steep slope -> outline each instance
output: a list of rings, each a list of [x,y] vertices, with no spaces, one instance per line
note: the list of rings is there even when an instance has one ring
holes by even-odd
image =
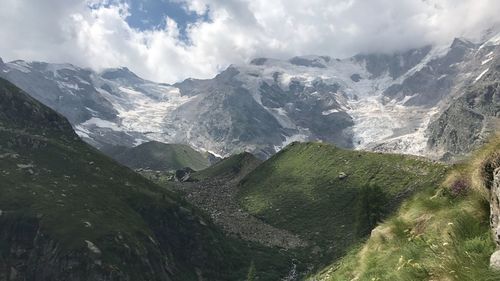
[[[429,146],[435,150],[439,150],[449,158],[457,155],[461,156],[485,143],[491,133],[499,129],[500,121],[500,60],[499,58],[500,50],[499,46],[485,44],[483,44],[478,52],[478,56],[482,55],[483,59],[481,63],[481,72],[479,76],[474,77],[474,82],[463,90],[465,92],[460,97],[452,101],[443,113],[433,122],[429,125]]]
[[[351,151],[320,143],[293,143],[258,167],[241,181],[241,186],[237,199],[244,210],[250,214],[275,227],[289,231],[307,242],[303,258],[317,264],[321,264],[342,256],[347,249],[358,242],[369,233],[376,223],[396,209],[402,201],[416,191],[435,184],[440,181],[446,169],[445,166],[422,159],[397,155]]]
[[[206,169],[199,171],[192,176],[198,180],[221,177],[228,177],[232,179],[243,177],[253,170],[263,162],[259,159],[253,155],[247,152],[237,154],[224,159],[210,167]]]
[[[287,272],[289,264],[286,258],[279,254],[256,246],[251,248],[234,240],[228,239],[212,226],[209,220],[166,190],[159,187],[102,155],[80,140],[63,117],[29,97],[7,81],[0,79],[0,280],[232,280],[243,279],[253,258],[262,280],[277,280]]]
[[[305,243],[295,235],[285,230],[277,228],[262,221],[252,216],[244,211],[236,198],[240,188],[238,184],[239,180],[255,169],[262,161],[249,153],[242,153],[223,159],[218,163],[204,170],[197,172],[192,175],[196,182],[171,183],[167,181],[168,175],[158,176],[142,172],[158,183],[177,192],[189,202],[203,210],[212,217],[215,223],[221,226],[224,231],[229,235],[287,252],[291,255],[295,256],[297,249],[303,247]],[[301,266],[301,271],[304,272],[302,261],[295,260],[294,264]]]
[[[0,63],[0,76],[10,81],[36,99],[65,116],[70,122],[79,136],[87,142],[98,148],[108,144],[115,145],[134,146],[151,139],[160,140],[167,138],[160,136],[175,134],[164,129],[164,119],[167,113],[187,100],[178,94],[178,90],[167,85],[159,84],[139,78],[126,68],[114,69],[108,69],[100,73],[68,64],[51,64],[40,62],[13,61],[8,63]],[[166,141],[174,143],[183,143],[174,141]]]
[[[150,141],[131,148],[125,147],[105,147],[100,150],[122,164],[133,169],[149,169],[157,171],[172,170],[183,169],[181,168],[189,167],[195,170],[201,170],[210,166],[209,155],[200,153],[187,145],[175,144],[167,144],[154,141]]]
[[[473,280],[500,280],[500,272],[490,268],[490,256],[495,250],[494,237],[498,244],[498,192],[492,188],[500,182],[493,175],[498,175],[500,143],[497,139],[484,148],[465,163],[455,166],[443,183],[419,192],[404,204],[398,212],[372,231],[370,238],[363,244],[355,248],[346,256],[320,273],[307,279],[316,281],[323,280],[399,280],[448,280],[452,281]],[[491,264],[498,268],[498,256],[491,256]],[[489,205],[487,199],[491,199]]]

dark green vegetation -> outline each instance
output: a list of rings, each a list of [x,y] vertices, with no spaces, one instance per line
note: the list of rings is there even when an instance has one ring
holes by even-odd
[[[0,280],[10,280],[12,275],[22,280],[179,280],[279,280],[289,272],[293,263],[300,274],[334,263],[315,278],[326,280],[499,280],[499,275],[488,268],[488,260],[495,246],[490,237],[488,221],[488,202],[478,189],[463,188],[479,181],[471,171],[476,163],[456,167],[442,188],[436,189],[443,182],[448,167],[415,157],[344,150],[331,145],[316,143],[292,144],[264,163],[247,153],[236,155],[193,175],[200,183],[179,183],[180,189],[201,193],[197,198],[215,208],[213,213],[224,217],[222,205],[229,206],[228,213],[260,220],[262,230],[274,227],[271,232],[251,230],[255,242],[261,236],[291,234],[299,240],[296,247],[265,247],[258,243],[229,238],[213,225],[210,219],[169,190],[175,190],[169,182],[162,182],[163,188],[152,183],[80,141],[64,118],[33,100],[7,82],[0,80]],[[217,206],[203,192],[222,195]],[[234,225],[233,233],[242,232],[238,225]],[[371,233],[365,245],[359,244]]]
[[[375,229],[369,240],[362,246],[354,250],[340,261],[323,272],[315,280],[350,280],[358,276],[360,281],[367,280],[392,280],[396,281],[405,280],[454,280],[458,281],[467,280],[500,280],[500,274],[493,272],[489,269],[489,259],[495,248],[490,232],[488,216],[488,203],[482,198],[474,194],[463,197],[455,198],[447,194],[436,194],[436,190],[430,189],[422,192],[404,204],[399,213]]]
[[[117,161],[126,166],[135,169],[143,168],[157,171],[174,170],[190,167],[194,170],[199,170],[204,169],[210,166],[209,155],[200,153],[187,145],[179,144],[167,144],[155,141],[151,141],[132,148],[120,146],[104,147],[102,151]]]
[[[342,256],[351,247],[369,234],[373,226],[399,207],[402,201],[410,196],[415,191],[431,187],[442,181],[446,171],[445,166],[418,158],[405,156],[344,150],[331,145],[319,143],[293,143],[261,165],[241,181],[241,190],[238,195],[239,202],[246,211],[269,224],[296,234],[308,243],[308,247],[302,251],[304,261],[319,265],[329,263],[333,260]]]
[[[487,176],[493,173],[488,171],[489,159],[500,151],[500,143],[498,140],[483,148],[473,159],[455,166],[443,183],[421,191],[405,202],[398,212],[376,228],[365,243],[355,248],[341,260],[328,267],[321,273],[310,280],[357,280],[361,281],[382,280],[396,281],[431,280],[446,280],[453,281],[476,280],[489,281],[500,280],[500,272],[495,272],[489,268],[490,255],[494,252],[495,246],[490,230],[488,191],[486,184],[492,184]]]
[[[256,167],[263,162],[257,158],[249,153],[245,152],[228,157],[208,168],[201,171],[195,173],[192,177],[198,180],[221,177],[228,177],[233,178],[237,177],[241,175],[245,175]]]
[[[197,280],[244,280],[253,261],[259,280],[277,280],[288,272],[290,261],[279,252],[248,243],[243,243],[226,237],[203,215],[168,191],[155,185],[132,171],[119,165],[78,139],[65,119],[56,113],[32,99],[8,82],[0,79],[0,280],[9,280],[13,276],[19,280]]]

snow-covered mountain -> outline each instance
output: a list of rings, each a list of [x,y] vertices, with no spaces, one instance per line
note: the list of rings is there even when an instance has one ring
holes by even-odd
[[[150,140],[172,143],[185,143],[221,156],[245,150],[267,157],[294,140],[318,140],[335,143],[343,147],[406,153],[439,157],[446,153],[459,154],[471,149],[485,137],[499,118],[492,108],[485,112],[478,112],[474,106],[465,109],[461,98],[475,89],[479,97],[484,92],[479,87],[487,79],[498,82],[493,73],[499,71],[500,34],[494,34],[477,43],[458,38],[450,46],[427,46],[401,53],[359,55],[346,59],[339,59],[323,56],[306,56],[283,60],[257,58],[245,65],[233,65],[212,79],[205,80],[189,79],[173,85],[160,84],[144,80],[125,68],[97,72],[67,64],[51,64],[36,62],[15,61],[7,63],[0,62],[0,77],[6,78],[37,99],[66,116],[82,139],[98,147],[108,144],[132,146]],[[462,128],[463,122],[457,122],[461,111],[484,116],[472,125]],[[463,149],[455,149],[459,139]],[[471,141],[466,146],[462,144],[468,137]]]

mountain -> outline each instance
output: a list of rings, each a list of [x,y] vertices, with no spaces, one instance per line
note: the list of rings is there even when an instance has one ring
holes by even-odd
[[[131,148],[123,146],[108,146],[101,149],[103,152],[122,164],[133,169],[148,169],[157,171],[172,170],[176,170],[188,167],[195,170],[201,170],[210,166],[210,157],[207,153],[203,154],[186,145],[176,144],[165,144],[160,142],[150,141]]]
[[[484,95],[480,87],[484,79],[494,79],[493,73],[497,71],[500,33],[493,32],[478,43],[461,38],[446,46],[427,46],[393,54],[362,54],[346,59],[338,59],[325,56],[302,56],[284,60],[257,58],[246,64],[232,65],[212,79],[203,80],[189,79],[172,85],[160,84],[142,79],[126,68],[110,69],[99,72],[64,64],[17,61],[0,64],[0,76],[12,82],[42,102],[67,117],[79,135],[87,142],[99,148],[109,144],[131,147],[152,140],[168,143],[182,143],[222,157],[245,151],[251,152],[264,160],[293,141],[321,141],[333,143],[341,147],[421,155],[436,158],[452,158],[467,152],[481,143],[498,119],[493,113],[478,113],[475,106],[461,105],[467,92],[474,91],[479,95]],[[474,133],[473,141],[463,146],[457,145],[469,137],[471,125]],[[453,126],[449,120],[469,119],[474,118],[473,124],[458,122]],[[480,121],[475,113],[484,117]]]
[[[438,118],[431,123],[429,127],[429,146],[440,151],[448,157],[453,157],[453,155],[463,155],[478,147],[482,144],[496,131],[500,128],[500,49],[497,45],[500,41],[500,36],[497,36],[496,42],[491,40],[474,49],[475,55],[475,62],[482,71],[479,75],[474,77],[474,81],[463,89],[463,94],[451,101],[449,105]]]
[[[226,237],[212,224],[211,220],[175,195],[111,160],[80,140],[64,117],[36,101],[7,81],[0,78],[0,280],[224,280],[244,279],[251,264],[257,269],[257,274],[261,280],[277,280],[287,274],[291,259],[276,250]]]

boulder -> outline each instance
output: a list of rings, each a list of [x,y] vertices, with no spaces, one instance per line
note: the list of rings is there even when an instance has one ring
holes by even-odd
[[[192,181],[191,176],[191,175],[194,171],[194,170],[188,167],[175,171],[175,177],[176,181],[183,182],[185,182]]]
[[[500,250],[497,250],[491,255],[490,260],[490,266],[491,268],[496,270],[500,270]]]

